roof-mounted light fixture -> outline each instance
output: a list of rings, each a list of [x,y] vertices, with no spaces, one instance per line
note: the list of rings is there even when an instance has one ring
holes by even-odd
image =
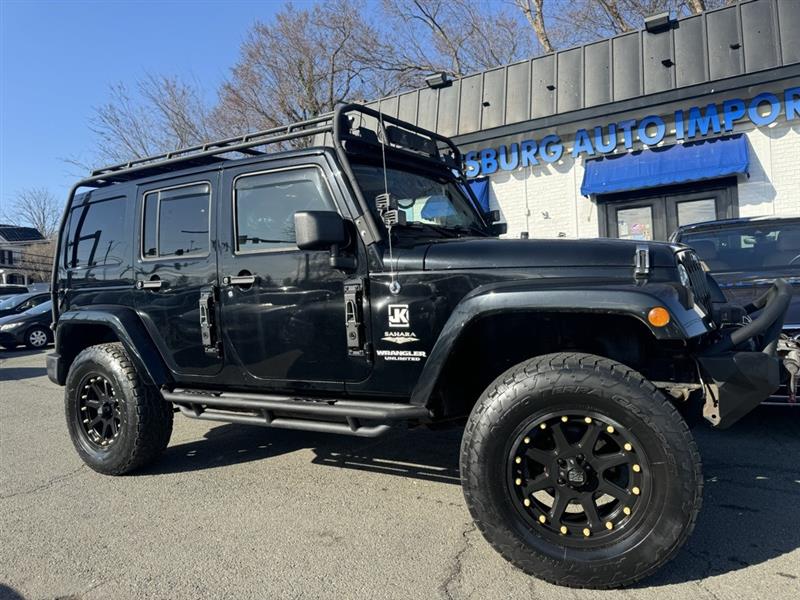
[[[672,26],[673,20],[672,20],[669,12],[668,11],[646,17],[644,20],[645,28],[649,33],[657,33],[668,30]]]
[[[425,78],[425,82],[428,87],[432,89],[436,89],[446,87],[452,84],[452,81],[447,74],[443,72],[439,72],[428,76]]]

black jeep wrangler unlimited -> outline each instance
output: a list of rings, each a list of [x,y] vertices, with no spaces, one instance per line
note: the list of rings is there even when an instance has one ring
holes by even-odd
[[[776,349],[791,290],[781,279],[748,307],[729,305],[692,250],[682,245],[608,240],[500,240],[501,226],[480,211],[462,173],[460,152],[449,139],[356,104],[310,121],[101,169],[74,186],[61,225],[53,278],[55,352],[46,358],[50,379],[64,386],[68,429],[81,459],[98,472],[120,476],[153,460],[169,443],[175,409],[191,418],[378,437],[397,423],[423,424],[467,419],[461,450],[461,475],[466,503],[483,535],[509,561],[536,577],[564,585],[601,588],[629,584],[653,572],[674,555],[691,532],[701,503],[702,479],[698,450],[677,406],[695,406],[715,427],[728,427],[790,378]]]

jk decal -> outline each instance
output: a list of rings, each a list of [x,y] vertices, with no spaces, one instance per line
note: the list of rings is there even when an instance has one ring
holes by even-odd
[[[388,307],[388,323],[389,327],[402,328],[408,328],[410,325],[409,312],[409,308],[407,304],[390,304]]]

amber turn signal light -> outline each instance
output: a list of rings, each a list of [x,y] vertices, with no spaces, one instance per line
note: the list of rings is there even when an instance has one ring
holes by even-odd
[[[666,308],[660,307],[655,307],[650,310],[648,314],[648,319],[649,323],[655,327],[663,327],[667,325],[670,321],[670,317],[669,313]]]

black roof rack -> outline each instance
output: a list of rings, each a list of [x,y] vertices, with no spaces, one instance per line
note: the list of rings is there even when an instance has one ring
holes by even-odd
[[[225,160],[225,155],[234,152],[252,155],[265,154],[255,149],[260,146],[282,142],[304,137],[333,132],[332,114],[326,114],[309,120],[216,141],[210,142],[138,159],[98,169],[92,172],[91,177],[104,183],[121,182],[149,175],[172,171],[177,167],[183,168],[211,164]]]
[[[122,182],[190,167],[208,165],[230,159],[230,153],[253,155],[267,154],[256,148],[301,138],[331,133],[334,147],[338,147],[347,140],[380,145],[378,134],[382,129],[384,142],[393,149],[421,158],[443,162],[455,168],[460,164],[460,154],[455,145],[447,138],[359,104],[338,105],[334,112],[300,122],[193,146],[101,168],[93,171],[90,178],[96,186]],[[438,149],[443,146],[450,148],[449,157],[442,155]],[[372,118],[374,130],[364,127],[364,121]]]

